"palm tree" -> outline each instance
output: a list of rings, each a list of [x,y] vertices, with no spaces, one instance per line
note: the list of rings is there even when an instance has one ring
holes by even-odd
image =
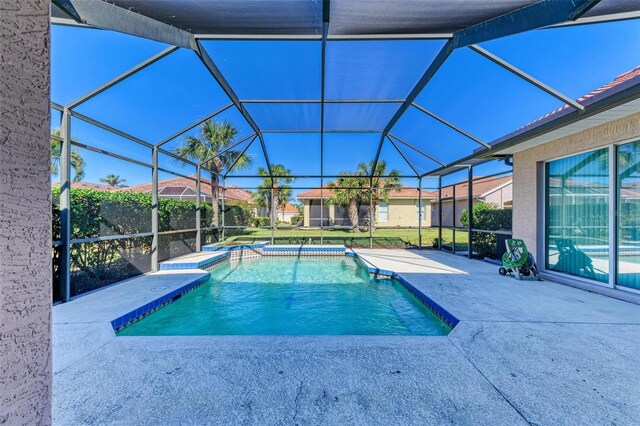
[[[62,149],[62,142],[56,138],[50,138],[51,150],[51,160],[50,168],[51,172],[54,176],[58,176],[60,171],[60,165]],[[70,167],[74,170],[75,174],[72,180],[74,182],[78,182],[82,180],[85,174],[84,168],[85,164],[83,158],[77,150],[73,149],[72,148],[70,158]],[[51,135],[59,138],[61,135],[61,130],[58,128],[52,130]],[[72,141],[76,141],[76,139],[72,139]]]
[[[369,199],[369,191],[363,192],[363,202],[370,203],[372,208],[369,209],[369,221],[372,228],[375,224],[374,215],[375,209],[379,202],[388,202],[389,193],[393,190],[399,190],[403,187],[400,182],[400,171],[393,169],[387,173],[387,165],[386,161],[379,161],[377,164],[373,173],[374,162],[372,161],[368,165],[363,162],[358,165],[357,174],[364,174],[370,176],[375,176],[371,182],[371,192],[372,200]]]
[[[379,161],[375,169],[374,177],[370,182],[371,170],[373,167],[373,161],[368,164],[363,162],[359,163],[355,173],[345,172],[341,172],[338,178],[333,182],[329,183],[328,187],[334,190],[334,195],[328,199],[328,203],[346,206],[352,229],[354,232],[358,230],[359,215],[359,206],[363,204],[367,205],[372,204],[373,209],[369,209],[368,220],[372,227],[374,223],[373,213],[378,203],[388,201],[389,193],[393,190],[398,190],[402,188],[400,181],[400,174],[396,169],[392,170],[387,173],[387,165],[385,161]],[[373,189],[371,193],[373,197],[370,200],[370,194],[369,189],[370,184]]]
[[[291,187],[286,184],[294,182],[295,178],[291,177],[291,171],[280,164],[271,164],[271,170],[273,175],[278,177],[271,178],[269,171],[263,168],[259,168],[258,174],[263,177],[263,182],[259,185],[254,198],[255,202],[262,207],[266,207],[270,218],[271,227],[275,226],[276,218],[276,212],[278,208],[284,208],[292,196],[292,192]],[[273,181],[273,200],[271,199],[272,183]]]
[[[198,162],[203,162],[203,166],[210,171],[210,175],[212,191],[212,201],[213,211],[212,226],[217,227],[219,222],[218,204],[219,200],[219,176],[224,169],[228,170],[232,166],[238,169],[247,168],[252,162],[251,158],[245,153],[233,149],[227,150],[232,144],[238,132],[234,125],[225,121],[223,122],[208,120],[201,125],[200,131],[200,137],[192,136],[186,136],[183,145],[175,149],[175,154],[183,158]]]
[[[368,179],[365,177],[353,177],[351,173],[347,172],[341,172],[336,180],[327,184],[328,188],[334,191],[332,196],[327,199],[328,204],[338,205],[347,207],[347,212],[351,227],[351,232],[355,232],[359,231],[359,208],[362,202],[363,194],[368,187]]]
[[[107,184],[109,186],[113,188],[121,188],[127,186],[123,183],[126,182],[126,179],[120,177],[119,175],[110,174],[105,177],[106,178],[101,178],[100,181]]]

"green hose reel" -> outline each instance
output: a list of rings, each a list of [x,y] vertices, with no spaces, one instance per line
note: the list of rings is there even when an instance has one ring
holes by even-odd
[[[539,278],[538,270],[533,256],[529,253],[523,240],[519,239],[506,239],[506,251],[503,255],[502,260],[503,265],[499,270],[500,275],[514,274],[519,281],[524,276],[528,276],[533,273],[534,277]]]

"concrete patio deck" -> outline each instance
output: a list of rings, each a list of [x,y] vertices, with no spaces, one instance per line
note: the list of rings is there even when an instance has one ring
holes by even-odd
[[[392,269],[462,321],[447,337],[353,336],[263,336],[115,337],[106,322],[130,307],[196,276],[199,271],[173,271],[129,281],[54,308],[54,424],[479,424],[504,425],[527,424],[638,424],[640,420],[640,370],[637,362],[640,351],[640,306],[551,282],[519,281],[497,275],[496,266],[439,252],[402,250],[355,250],[362,259],[381,269]]]

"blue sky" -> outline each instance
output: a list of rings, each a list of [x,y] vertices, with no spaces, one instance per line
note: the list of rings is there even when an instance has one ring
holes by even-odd
[[[181,49],[81,106],[78,111],[154,144],[185,126],[229,103],[229,99],[192,52]],[[621,22],[533,31],[485,43],[482,46],[574,99],[606,83],[622,73],[640,65],[640,19]],[[561,103],[466,48],[455,52],[418,98],[416,102],[485,141],[492,141],[558,107]],[[404,99],[444,42],[432,40],[412,41],[375,41],[329,42],[327,49],[325,99]],[[241,99],[320,99],[320,42],[308,41],[295,42],[207,41],[205,47]],[[64,105],[167,47],[160,43],[108,31],[55,26],[52,30],[52,100]],[[479,145],[411,107],[391,132],[447,163],[471,153]],[[285,164],[296,175],[320,174],[320,135],[269,133],[264,138],[271,163]],[[325,176],[355,169],[358,162],[373,160],[380,135],[375,133],[348,134],[325,134],[324,163]],[[347,129],[382,130],[400,104],[327,104],[325,108],[325,128],[338,131]],[[247,104],[247,108],[262,129],[276,130],[301,128],[314,131],[320,127],[320,107],[315,104]],[[83,143],[149,163],[150,150],[78,120],[72,120],[73,136]],[[122,175],[130,185],[150,181],[150,169],[91,152],[81,151],[86,163],[85,181],[94,182],[111,173]],[[386,141],[380,156],[394,169],[406,176],[413,172],[393,146]],[[218,116],[235,124],[239,131],[238,139],[250,135],[253,131],[234,107]],[[252,175],[265,164],[260,144],[256,141],[247,150],[253,161],[251,167],[233,174]],[[406,146],[399,145],[414,167],[423,173],[437,165]],[[164,166],[184,175],[194,171],[167,157]],[[229,183],[254,188],[260,180],[231,177]],[[319,185],[319,179],[298,179],[296,186],[312,187]],[[479,175],[501,170],[495,163],[478,170]],[[167,144],[166,149],[176,149],[183,141],[181,137]],[[59,127],[59,113],[52,113],[52,128]],[[416,179],[405,179],[405,185],[418,185]],[[433,180],[424,186],[435,186]]]

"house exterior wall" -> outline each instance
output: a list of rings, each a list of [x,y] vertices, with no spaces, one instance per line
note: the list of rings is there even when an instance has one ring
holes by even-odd
[[[453,204],[452,200],[445,200],[443,203],[443,226],[452,227],[450,226],[463,227],[461,220],[462,211],[468,209],[468,202],[466,198],[462,200],[456,200],[455,207],[455,221],[453,217]],[[431,217],[431,222],[432,226],[439,226],[439,219],[438,215],[439,207],[439,203],[436,201],[430,205]],[[474,205],[480,201],[476,199],[474,201]]]
[[[298,214],[299,213],[286,211],[284,212],[278,212],[278,219],[282,222],[286,223],[290,223],[292,222],[292,218]]]
[[[51,425],[52,358],[51,353],[51,311],[52,301],[51,236],[50,129],[49,0],[3,0],[1,5],[0,34],[0,160],[0,275],[0,394],[0,424],[15,425],[28,424]]]
[[[484,198],[484,202],[494,204],[501,208],[505,208],[505,203],[510,203],[513,199],[513,183],[511,182],[498,190],[486,195]]]
[[[502,208],[509,208],[513,199],[513,182],[506,185],[488,194],[482,199],[476,198],[473,202],[474,205],[481,202],[494,204]],[[461,220],[462,212],[468,208],[468,203],[467,198],[456,200],[455,209],[455,222],[453,218],[453,204],[452,200],[447,200],[443,201],[443,226],[451,226],[455,223],[455,227],[463,227]],[[436,200],[431,203],[431,222],[432,226],[439,226],[439,220],[438,216],[439,204]]]
[[[417,212],[417,199],[392,199],[388,201],[389,207],[388,221],[384,222],[379,222],[379,205],[375,209],[375,225],[378,227],[418,227]],[[326,217],[331,225],[342,226],[350,226],[347,214],[346,209],[331,205],[326,206],[328,213]],[[431,226],[431,206],[428,200],[423,200],[425,212],[423,216],[422,226],[427,227]],[[309,226],[310,201],[309,199],[303,199],[304,207],[304,226]],[[360,214],[360,220],[362,227],[365,222],[363,219],[363,208]],[[313,200],[315,203],[320,201]]]
[[[540,195],[543,191],[543,173],[542,162],[590,150],[604,147],[640,136],[640,113],[636,113],[621,119],[603,124],[514,154],[513,183],[513,237],[523,239],[531,252],[536,254],[538,259],[543,259],[542,247],[538,247],[537,238],[543,236],[542,217],[544,198]]]
[[[375,222],[376,227],[418,227],[417,210],[418,199],[390,199],[388,202],[388,221],[382,223],[379,219],[379,204],[375,209]],[[430,205],[427,199],[423,201],[425,212],[423,216],[422,226],[427,227],[431,226],[431,218]]]
[[[303,203],[303,226],[305,227],[309,227],[310,225],[310,205],[309,200],[304,200]]]

